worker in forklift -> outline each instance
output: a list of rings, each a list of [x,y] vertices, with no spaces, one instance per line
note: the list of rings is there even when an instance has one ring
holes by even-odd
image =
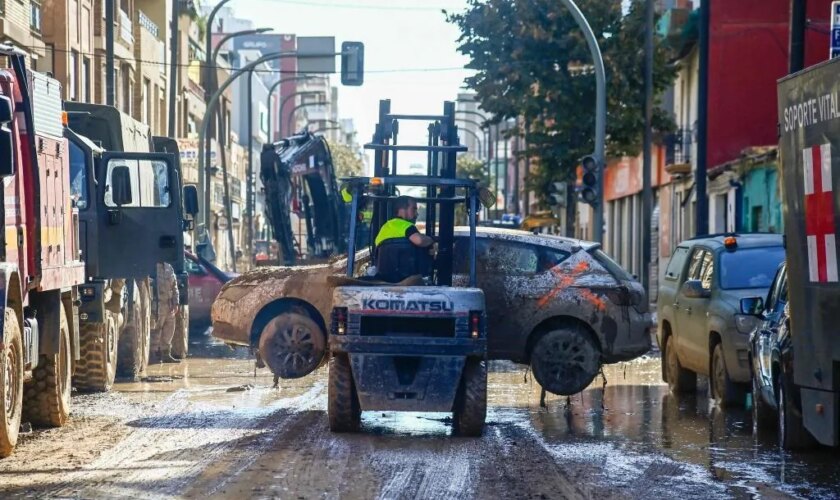
[[[409,196],[399,196],[394,200],[393,205],[395,216],[382,225],[375,239],[375,247],[377,267],[377,277],[387,282],[397,282],[414,275],[430,275],[432,260],[429,249],[435,244],[435,239],[420,232],[415,225],[417,214],[417,201]]]

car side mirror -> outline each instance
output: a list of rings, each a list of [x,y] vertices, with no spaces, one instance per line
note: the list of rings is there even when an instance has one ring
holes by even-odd
[[[112,198],[115,205],[119,207],[132,204],[132,193],[130,169],[124,165],[118,165],[113,168],[111,175]]]
[[[183,187],[183,199],[184,209],[187,214],[195,217],[199,212],[198,193],[195,185],[188,185]]]
[[[12,111],[11,100],[5,96],[0,96],[0,177],[8,177],[16,174],[13,135],[12,130],[8,127],[12,120]]]
[[[682,285],[681,290],[682,295],[688,298],[709,298],[711,295],[711,291],[704,289],[700,280],[688,280]]]
[[[740,303],[741,313],[747,315],[760,316],[764,309],[764,305],[763,298],[759,297],[751,297],[747,298],[741,298]]]

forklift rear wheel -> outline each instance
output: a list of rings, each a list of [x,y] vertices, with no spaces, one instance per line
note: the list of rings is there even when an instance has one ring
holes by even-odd
[[[456,398],[453,413],[453,430],[456,435],[475,437],[481,436],[486,421],[487,393],[487,374],[486,361],[481,359],[467,358]]]
[[[23,379],[24,375],[22,338],[17,316],[14,309],[7,307],[4,312],[3,336],[0,340],[0,396],[0,400],[3,404],[0,408],[0,458],[7,457],[11,454],[17,442],[21,419],[22,407]]]
[[[285,312],[272,319],[264,328],[260,336],[259,345],[260,356],[269,367],[274,375],[284,379],[300,378],[307,375],[316,369],[321,363],[326,353],[326,335],[314,320],[307,315],[295,312]]]
[[[567,396],[579,393],[587,387],[599,372],[601,355],[600,351],[593,341],[590,334],[579,327],[570,327],[551,331],[545,334],[534,346],[531,353],[531,365],[536,381],[547,391],[558,395]]]
[[[352,374],[349,356],[345,354],[334,354],[329,361],[328,412],[330,430],[334,432],[358,432],[361,422],[361,409]]]
[[[33,371],[32,380],[24,385],[24,395],[23,418],[34,426],[43,427],[60,427],[65,423],[69,415],[71,388],[71,369],[70,340],[69,329],[63,305],[60,302],[59,341],[58,352],[53,355],[40,355],[38,366]]]

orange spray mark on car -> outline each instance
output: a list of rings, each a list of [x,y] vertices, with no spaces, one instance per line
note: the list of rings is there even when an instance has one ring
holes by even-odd
[[[540,298],[537,303],[539,308],[544,307],[565,289],[573,285],[579,276],[590,270],[590,265],[585,261],[581,261],[573,268],[567,272],[559,267],[552,269],[552,273],[558,278],[558,282],[556,286]],[[582,297],[593,305],[597,310],[602,311],[606,310],[606,305],[602,298],[587,289],[580,289],[579,292]]]

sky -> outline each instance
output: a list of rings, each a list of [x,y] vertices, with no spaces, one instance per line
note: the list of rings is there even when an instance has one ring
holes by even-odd
[[[462,67],[470,60],[457,51],[457,39],[460,33],[456,26],[447,23],[441,9],[458,12],[465,10],[467,0],[233,0],[228,4],[238,17],[252,20],[256,27],[272,27],[275,33],[308,36],[335,36],[337,51],[343,41],[362,41],[365,45],[365,82],[359,87],[340,86],[340,75],[333,75],[333,84],[339,87],[339,118],[354,118],[360,143],[369,142],[378,118],[378,103],[380,99],[391,99],[392,112],[411,114],[440,114],[445,100],[454,100],[463,87],[463,81],[470,73]],[[425,128],[404,126],[401,122],[400,143],[426,143]]]

